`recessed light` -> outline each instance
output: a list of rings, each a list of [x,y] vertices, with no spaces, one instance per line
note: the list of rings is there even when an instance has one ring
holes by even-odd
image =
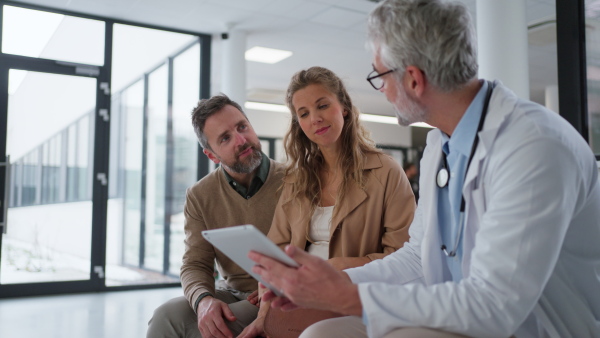
[[[273,64],[278,62],[291,56],[293,53],[289,51],[256,46],[249,49],[245,52],[245,60]]]
[[[360,119],[364,121],[380,123],[389,124],[398,124],[397,118],[391,116],[387,116],[370,114],[361,113],[359,117]]]
[[[361,113],[360,115],[360,119],[364,121],[380,123],[396,125],[398,124],[398,121],[396,117],[379,115]],[[416,122],[418,123],[413,123],[408,126],[414,127],[435,128],[424,122]]]
[[[245,108],[255,110],[259,110],[276,112],[287,113],[289,114],[290,112],[287,106],[279,104],[274,104],[258,102],[250,101],[246,101],[244,105]]]

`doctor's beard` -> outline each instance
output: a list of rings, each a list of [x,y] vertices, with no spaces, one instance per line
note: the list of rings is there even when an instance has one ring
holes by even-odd
[[[427,114],[423,106],[421,105],[408,95],[406,91],[399,85],[397,88],[397,94],[394,102],[393,103],[394,110],[398,120],[399,125],[407,126],[413,123],[426,121]]]

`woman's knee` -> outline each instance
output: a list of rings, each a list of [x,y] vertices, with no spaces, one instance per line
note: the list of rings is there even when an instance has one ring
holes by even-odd
[[[317,338],[340,337],[346,337],[367,338],[366,331],[361,319],[359,317],[347,316],[320,321],[310,326],[304,330],[300,336],[300,338]]]

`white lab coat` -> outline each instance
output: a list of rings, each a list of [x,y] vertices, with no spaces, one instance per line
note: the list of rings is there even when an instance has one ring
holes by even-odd
[[[430,131],[421,165],[420,199],[415,217],[410,229],[411,240],[395,253],[359,268],[346,270],[353,281],[358,284],[364,312],[368,320],[367,331],[370,337],[380,337],[393,329],[408,326],[426,326],[477,337],[568,337],[600,337],[600,188],[596,161],[588,145],[568,123],[556,114],[536,104],[520,99],[497,81],[483,129],[479,134],[480,141],[465,180],[463,189],[466,205],[462,269],[464,278],[458,283],[451,282],[451,276],[445,264],[437,219],[437,189],[435,178],[441,159],[441,131]]]

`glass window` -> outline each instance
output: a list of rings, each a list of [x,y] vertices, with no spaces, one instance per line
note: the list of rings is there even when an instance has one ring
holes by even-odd
[[[35,204],[39,200],[40,184],[38,184],[40,175],[38,175],[40,167],[39,162],[38,148],[34,150],[24,157],[23,162],[23,170],[22,168],[23,176],[21,186],[21,201],[14,206],[26,206]]]
[[[107,279],[107,285],[118,285],[123,284],[132,277],[139,279],[144,277],[118,267],[122,263],[138,267],[140,258],[141,191],[142,181],[142,154],[144,115],[143,111],[144,101],[144,81],[139,81],[123,91],[119,98],[121,104],[112,108],[120,107],[118,111],[114,111],[111,120],[111,134],[120,134],[119,139],[124,143],[111,144],[111,152],[115,153],[120,150],[119,156],[114,158],[120,163],[116,173],[122,177],[110,182],[117,185],[119,181],[123,185],[114,189],[118,191],[116,198],[109,199],[109,215],[110,219],[119,218],[108,224],[109,239],[107,243],[107,274],[111,277]],[[119,125],[121,129],[116,129]],[[122,238],[118,235],[122,233]]]
[[[83,18],[0,4],[1,27],[0,51],[10,62],[0,67],[8,72],[7,154],[11,156],[10,214],[13,234],[2,243],[0,284],[28,282],[31,276],[49,274],[48,279],[41,277],[38,281],[89,280],[90,274],[92,199],[94,150],[104,146],[95,144],[97,78],[46,73],[39,71],[58,72],[52,64],[74,63],[100,67],[104,65],[105,37],[112,42],[110,134],[97,136],[99,140],[109,137],[108,198],[106,230],[106,286],[177,282],[184,249],[183,210],[186,189],[198,180],[198,143],[190,121],[190,113],[200,97],[200,80],[201,42],[198,36]],[[39,272],[25,277],[20,264],[5,268],[6,259],[24,255],[28,251],[40,253],[34,259],[44,265],[23,265]],[[8,69],[14,60],[22,68],[36,71]],[[113,37],[105,36],[106,24],[112,25]]]
[[[77,175],[76,158],[78,142],[77,141],[77,124],[72,124],[74,125],[69,126],[67,132],[67,190],[66,197],[67,201],[73,201],[77,200]]]
[[[104,44],[105,22],[69,16],[22,8],[10,6],[3,6],[2,49],[3,53],[93,65],[104,65]]]
[[[19,198],[8,211],[8,223],[12,225],[2,239],[2,244],[0,284],[9,284],[80,280],[89,280],[90,269],[92,214],[92,202],[88,193],[92,184],[90,139],[93,134],[88,116],[96,107],[96,79],[92,78],[36,72],[11,71],[7,72],[11,91],[8,96],[7,139],[6,152],[17,165],[17,182],[11,185],[14,190],[10,194]],[[67,169],[71,165],[87,173],[77,181],[78,189],[84,189],[86,199],[65,203],[69,178]],[[68,162],[69,154],[79,156],[77,160]],[[79,147],[76,152],[67,148],[74,144]],[[12,84],[13,80],[20,81],[19,86]],[[76,142],[68,142],[69,134]]]
[[[93,173],[92,170],[93,141],[94,121],[93,114],[87,114],[77,121],[77,127],[78,131],[76,164],[78,188],[77,197],[78,200],[87,200],[91,199],[92,193],[91,184],[86,182],[91,182]]]
[[[145,220],[146,240],[145,267],[162,271],[163,266],[165,206],[166,133],[167,119],[167,74],[167,66],[164,65],[149,75],[148,108],[147,152],[146,189],[146,209]]]
[[[9,207],[14,207],[18,205],[18,203],[20,192],[21,177],[22,163],[21,159],[20,161],[11,163],[11,183],[10,192]]]
[[[199,100],[200,67],[200,45],[197,44],[173,59],[173,118],[173,160],[172,193],[170,197],[171,208],[170,223],[170,271],[173,274],[178,276],[184,251],[184,237],[183,210],[187,188],[197,181],[198,142],[191,123],[191,112]]]
[[[166,58],[196,40],[196,36],[120,24],[115,24],[113,38],[112,85],[112,89],[113,93],[118,92],[141,77],[145,73],[147,73],[165,61]]]
[[[170,222],[171,244],[168,273],[177,276],[183,252],[183,204],[185,200],[185,189],[197,180],[197,142],[188,116],[199,99],[199,81],[200,50],[196,36],[119,24],[115,24],[113,40],[112,81],[110,167],[107,242],[107,285],[112,286],[132,284],[176,282],[175,278],[154,273],[164,271],[165,225]],[[173,73],[169,74],[168,60],[173,57]],[[173,82],[170,94],[168,79],[172,76]],[[172,124],[167,123],[171,111]],[[172,100],[172,107],[168,106],[170,96]],[[144,241],[143,251],[140,239]]]

